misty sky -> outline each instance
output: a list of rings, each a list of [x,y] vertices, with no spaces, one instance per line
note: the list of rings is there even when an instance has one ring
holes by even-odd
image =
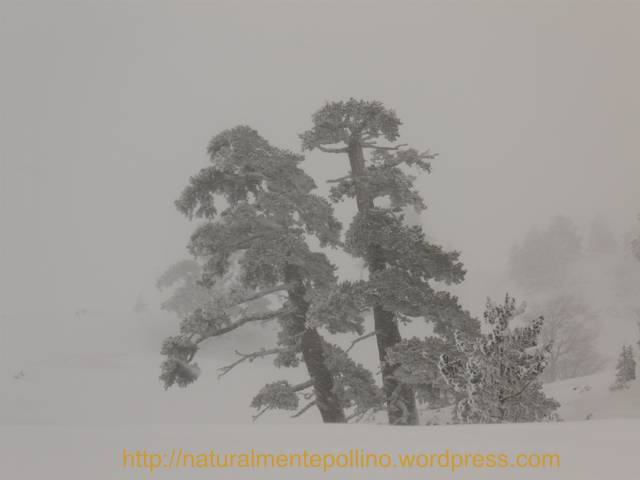
[[[276,146],[299,150],[298,134],[310,126],[310,115],[326,101],[355,97],[381,100],[403,119],[402,140],[415,147],[439,152],[432,174],[418,183],[430,207],[422,216],[429,235],[450,248],[459,249],[469,273],[464,289],[472,302],[489,294],[489,284],[504,268],[511,247],[531,226],[545,224],[554,214],[565,214],[582,223],[602,213],[618,233],[634,228],[640,208],[639,178],[640,82],[640,3],[621,2],[384,2],[346,2],[330,2],[43,2],[2,1],[0,18],[0,312],[87,308],[129,310],[139,292],[153,292],[154,279],[168,264],[183,257],[191,227],[172,205],[190,175],[206,164],[205,147],[211,135],[240,123],[251,125]],[[346,158],[312,153],[304,164],[325,192],[324,180],[346,173]]]

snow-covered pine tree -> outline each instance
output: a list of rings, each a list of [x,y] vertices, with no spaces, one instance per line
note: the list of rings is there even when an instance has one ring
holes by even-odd
[[[395,374],[399,365],[387,361],[388,350],[402,342],[398,321],[422,315],[432,307],[435,294],[429,283],[433,280],[454,283],[462,281],[465,273],[456,252],[448,252],[428,242],[420,226],[408,226],[401,212],[409,206],[421,212],[425,207],[424,201],[414,186],[415,177],[407,172],[412,169],[429,172],[434,155],[428,151],[422,152],[400,145],[385,145],[377,142],[395,142],[399,136],[400,121],[395,112],[384,107],[379,101],[350,100],[328,103],[312,116],[313,127],[301,135],[303,150],[318,150],[329,153],[346,155],[349,163],[349,174],[334,180],[330,196],[335,203],[347,197],[355,199],[357,212],[346,234],[345,250],[352,255],[363,259],[369,271],[369,280],[345,285],[345,297],[352,298],[359,296],[362,304],[373,310],[374,325],[390,424],[416,424],[418,420],[414,391],[410,385],[401,382]],[[372,153],[365,157],[365,150]]]
[[[514,246],[509,259],[510,276],[520,290],[529,295],[535,295],[551,293],[555,294],[562,290],[566,290],[568,279],[566,273],[575,267],[584,254],[583,243],[578,228],[570,218],[562,216],[556,216],[545,229],[531,229],[521,243]]]
[[[223,369],[223,375],[240,363],[273,354],[276,366],[295,367],[302,361],[306,366],[311,380],[294,385],[284,381],[267,384],[253,399],[252,406],[260,410],[258,415],[272,408],[292,410],[299,408],[298,394],[313,386],[313,393],[303,393],[312,400],[298,414],[315,405],[325,422],[345,422],[345,408],[353,408],[358,412],[379,396],[371,374],[362,367],[347,359],[340,350],[324,341],[316,329],[326,324],[309,314],[322,308],[313,308],[335,285],[335,268],[323,253],[311,251],[305,238],[310,235],[315,236],[321,246],[338,244],[340,226],[329,203],[311,192],[315,187],[314,181],[300,169],[301,156],[273,147],[254,130],[244,125],[220,133],[212,139],[208,148],[211,164],[192,177],[176,203],[179,210],[189,218],[198,217],[206,221],[192,233],[189,248],[192,254],[203,261],[202,285],[215,291],[207,304],[184,317],[178,335],[165,340],[161,351],[167,357],[162,366],[161,378],[167,388],[174,384],[185,386],[197,379],[200,370],[193,360],[202,343],[253,322],[278,320],[279,324],[278,345],[240,356],[239,360]],[[337,318],[325,326],[332,332],[362,332],[362,319],[355,317],[346,323]],[[278,293],[287,297],[278,308],[260,311],[250,310],[253,302]],[[225,288],[213,288],[220,282],[224,282]]]
[[[545,321],[540,336],[540,341],[545,344],[551,344],[546,368],[540,378],[545,383],[594,374],[602,368],[606,362],[597,349],[596,342],[599,333],[598,328],[597,316],[593,309],[588,302],[578,296],[559,291],[553,294],[541,296],[536,301],[531,303],[530,312],[544,317]]]
[[[622,348],[616,367],[616,376],[614,384],[610,388],[613,390],[628,388],[628,382],[636,379],[636,362],[634,358],[633,349],[631,345],[627,346],[625,344]]]
[[[512,326],[513,320],[524,311],[517,307],[514,299],[507,294],[504,305],[497,305],[488,300],[483,319],[490,331],[475,338],[467,338],[461,334],[456,334],[456,347],[459,353],[466,358],[466,363],[446,355],[442,356],[439,363],[442,375],[451,386],[462,395],[454,412],[454,421],[465,423],[505,423],[543,421],[553,418],[559,404],[544,394],[539,377],[544,368],[548,345],[538,346],[538,339],[543,323],[542,316],[523,326]]]
[[[629,346],[627,346],[625,361],[625,374],[628,381],[636,380],[636,361],[635,361],[633,348],[630,344]]]
[[[148,306],[142,295],[143,294],[139,294],[134,305],[132,311],[136,314],[140,314],[144,312],[148,307]]]

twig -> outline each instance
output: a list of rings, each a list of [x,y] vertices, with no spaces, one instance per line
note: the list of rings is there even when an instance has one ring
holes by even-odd
[[[363,148],[370,148],[374,149],[381,150],[393,151],[398,150],[403,147],[407,146],[407,144],[401,144],[394,146],[379,146],[375,144],[371,143],[363,143],[361,144]]]
[[[291,312],[291,309],[282,309],[245,316],[223,327],[217,327],[201,335],[201,337],[194,342],[198,344],[211,337],[219,336],[234,330],[247,323],[262,320],[270,320],[282,315],[284,315]]]
[[[362,341],[375,335],[376,334],[375,330],[364,335],[359,337],[352,341],[350,345],[345,351],[345,353],[347,353],[358,343]]]
[[[330,179],[325,182],[329,183],[338,183],[345,180],[352,178],[353,177],[349,174],[335,179]]]
[[[534,380],[532,380],[523,385],[525,386],[515,393],[507,396],[501,399],[503,403],[506,401],[519,396],[520,395],[532,384]]]
[[[293,392],[297,392],[313,386],[313,381],[314,380],[310,379],[302,383],[292,386],[292,388]]]
[[[265,407],[265,408],[256,414],[252,416],[254,422],[267,411],[272,407]]]
[[[384,408],[382,407],[372,407],[361,412],[357,412],[357,411],[353,413],[346,418],[346,421],[349,422],[352,420],[356,421],[354,422],[359,422],[363,419],[365,415],[369,414],[369,413],[373,415],[377,412],[384,410]]]
[[[247,361],[251,362],[257,358],[261,358],[268,355],[277,354],[286,350],[287,349],[281,348],[275,348],[267,350],[263,348],[261,350],[247,354],[244,354],[236,350],[235,354],[241,357],[234,362],[218,369],[222,372],[217,376],[220,378],[230,372],[234,368],[241,363]]]
[[[345,147],[341,148],[333,148],[325,147],[321,145],[318,145],[317,148],[321,151],[327,153],[344,153],[348,152],[348,148]]]
[[[314,400],[310,402],[296,413],[293,415],[291,415],[291,418],[298,418],[315,405],[316,405],[316,401]]]
[[[285,284],[282,284],[266,289],[253,293],[235,302],[227,308],[231,308],[260,298],[265,296],[279,291],[288,290],[296,285],[293,283],[289,283]]]

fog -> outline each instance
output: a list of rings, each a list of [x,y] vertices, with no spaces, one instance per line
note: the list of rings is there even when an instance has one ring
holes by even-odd
[[[185,244],[193,228],[172,205],[188,178],[206,163],[205,147],[212,134],[240,123],[251,125],[274,145],[300,151],[299,133],[310,127],[310,115],[327,101],[352,97],[381,100],[403,119],[402,142],[439,153],[431,173],[418,181],[429,208],[420,217],[429,236],[449,248],[460,250],[468,275],[457,291],[465,307],[479,314],[486,296],[503,295],[510,251],[531,228],[543,226],[560,213],[584,228],[596,215],[605,218],[620,241],[636,227],[640,204],[639,190],[640,66],[638,62],[640,3],[502,2],[314,2],[12,2],[0,6],[0,310],[5,316],[30,315],[29,327],[19,336],[5,323],[3,340],[18,349],[32,344],[34,337],[56,329],[52,319],[81,308],[95,313],[96,329],[86,337],[100,335],[105,349],[127,329],[131,309],[140,293],[156,308],[162,297],[153,284],[165,267],[186,256]],[[312,152],[303,165],[326,194],[326,180],[346,173],[346,159]],[[347,220],[350,207],[338,207],[340,217]],[[356,265],[342,264],[343,271],[358,270]],[[163,316],[163,329],[171,323]]]

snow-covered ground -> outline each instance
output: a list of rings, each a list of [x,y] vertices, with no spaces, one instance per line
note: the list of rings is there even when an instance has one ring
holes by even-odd
[[[442,426],[409,428],[368,425],[280,425],[158,425],[115,427],[0,427],[0,464],[3,478],[18,480],[63,479],[67,480],[152,478],[175,479],[295,478],[440,479],[527,479],[600,480],[608,478],[631,479],[639,478],[640,470],[637,453],[640,439],[640,421],[620,419],[538,424]],[[556,467],[532,469],[514,468],[460,468],[453,473],[445,461],[442,468],[406,468],[332,469],[327,472],[318,469],[282,468],[256,470],[248,469],[219,470],[208,468],[155,469],[152,474],[148,469],[132,469],[123,467],[123,450],[145,449],[149,453],[170,454],[173,448],[193,452],[243,453],[253,449],[257,452],[282,453],[300,453],[304,450],[320,454],[346,452],[352,449],[362,449],[369,453],[405,454],[474,453],[507,453],[511,458],[520,453],[551,453],[560,455],[560,465]]]
[[[562,419],[568,420],[608,419],[619,418],[640,418],[640,381],[636,380],[628,383],[628,389],[611,391],[609,388],[613,382],[615,375],[614,371],[607,371],[599,374],[556,382],[547,385],[545,389],[548,395],[554,398],[562,404],[558,412]]]
[[[562,405],[557,412],[563,421],[595,420],[625,418],[640,418],[640,380],[629,382],[627,389],[611,391],[609,388],[613,382],[615,375],[615,371],[606,371],[598,374],[551,383],[543,386],[547,395],[557,400]],[[441,409],[421,411],[422,422],[426,424],[445,424],[449,422],[451,417],[450,407]]]
[[[122,448],[217,450],[228,451],[254,448],[266,451],[292,451],[303,448],[324,451],[359,448],[380,452],[439,452],[447,449],[464,452],[551,452],[562,454],[562,467],[554,470],[512,470],[478,469],[455,472],[454,476],[464,478],[602,478],[621,471],[627,479],[640,472],[640,464],[634,463],[640,439],[640,382],[633,382],[628,390],[609,391],[614,375],[610,372],[546,385],[547,393],[563,404],[559,412],[563,423],[477,426],[442,425],[450,420],[450,411],[422,411],[422,422],[441,425],[410,429],[372,425],[322,426],[315,410],[295,420],[285,413],[264,414],[256,424],[251,424],[250,399],[263,382],[283,378],[302,380],[303,371],[277,371],[268,359],[239,366],[231,375],[217,379],[218,368],[233,358],[231,346],[222,344],[198,358],[204,375],[188,389],[163,390],[158,378],[159,341],[174,328],[175,322],[148,317],[112,318],[125,326],[123,335],[112,334],[118,328],[104,328],[105,317],[88,315],[53,318],[50,328],[32,330],[27,317],[4,318],[0,340],[0,478],[29,479],[143,478],[149,475],[146,471],[124,470],[120,463]],[[252,472],[155,471],[152,475],[167,478],[302,478],[300,469]],[[399,478],[452,478],[448,470],[403,470]],[[333,470],[328,478],[354,478],[351,470]],[[367,475],[372,478],[389,478],[389,471],[379,470]],[[305,478],[328,476],[320,471],[304,471]]]
[[[57,425],[92,426],[172,423],[187,424],[251,423],[254,410],[249,407],[250,400],[265,382],[286,378],[293,382],[305,380],[303,369],[280,371],[271,366],[270,358],[238,366],[230,375],[218,379],[218,368],[235,360],[233,344],[218,342],[212,345],[196,359],[202,368],[201,378],[187,388],[172,388],[166,391],[158,378],[163,357],[159,353],[162,338],[177,331],[177,321],[160,313],[138,316],[127,313],[92,313],[77,315],[73,312],[50,316],[51,322],[44,325],[39,318],[35,328],[34,315],[22,315],[4,318],[0,325],[0,425]],[[260,423],[295,422],[285,412],[261,416]],[[315,412],[309,412],[300,422],[316,422]],[[242,344],[251,343],[251,338],[246,331],[238,334],[247,335]],[[255,335],[269,334],[256,327]]]
[[[160,361],[159,346],[163,337],[175,331],[177,321],[157,313],[143,315],[91,313],[80,315],[70,312],[53,316],[47,325],[40,321],[36,330],[33,316],[5,317],[0,326],[0,425],[59,425],[90,426],[113,425],[251,423],[253,411],[249,406],[250,399],[265,382],[284,378],[294,382],[305,380],[303,368],[276,370],[268,358],[240,365],[228,375],[218,379],[218,368],[234,360],[234,345],[215,342],[197,359],[202,368],[202,377],[187,389],[175,388],[164,391],[158,378]],[[627,390],[611,392],[609,387],[614,377],[613,371],[546,385],[546,392],[562,404],[559,414],[564,421],[640,417],[640,383],[634,381]],[[317,423],[320,417],[313,408],[301,418],[293,420],[286,412],[264,414],[259,420],[259,424]],[[437,411],[422,410],[422,422],[429,424],[444,424],[450,422],[450,411],[444,409]],[[359,346],[352,352],[362,358],[375,358],[373,342]],[[254,335],[268,335],[268,331],[257,329]],[[376,422],[384,422],[384,415],[379,415]],[[252,342],[250,335],[242,342]]]

